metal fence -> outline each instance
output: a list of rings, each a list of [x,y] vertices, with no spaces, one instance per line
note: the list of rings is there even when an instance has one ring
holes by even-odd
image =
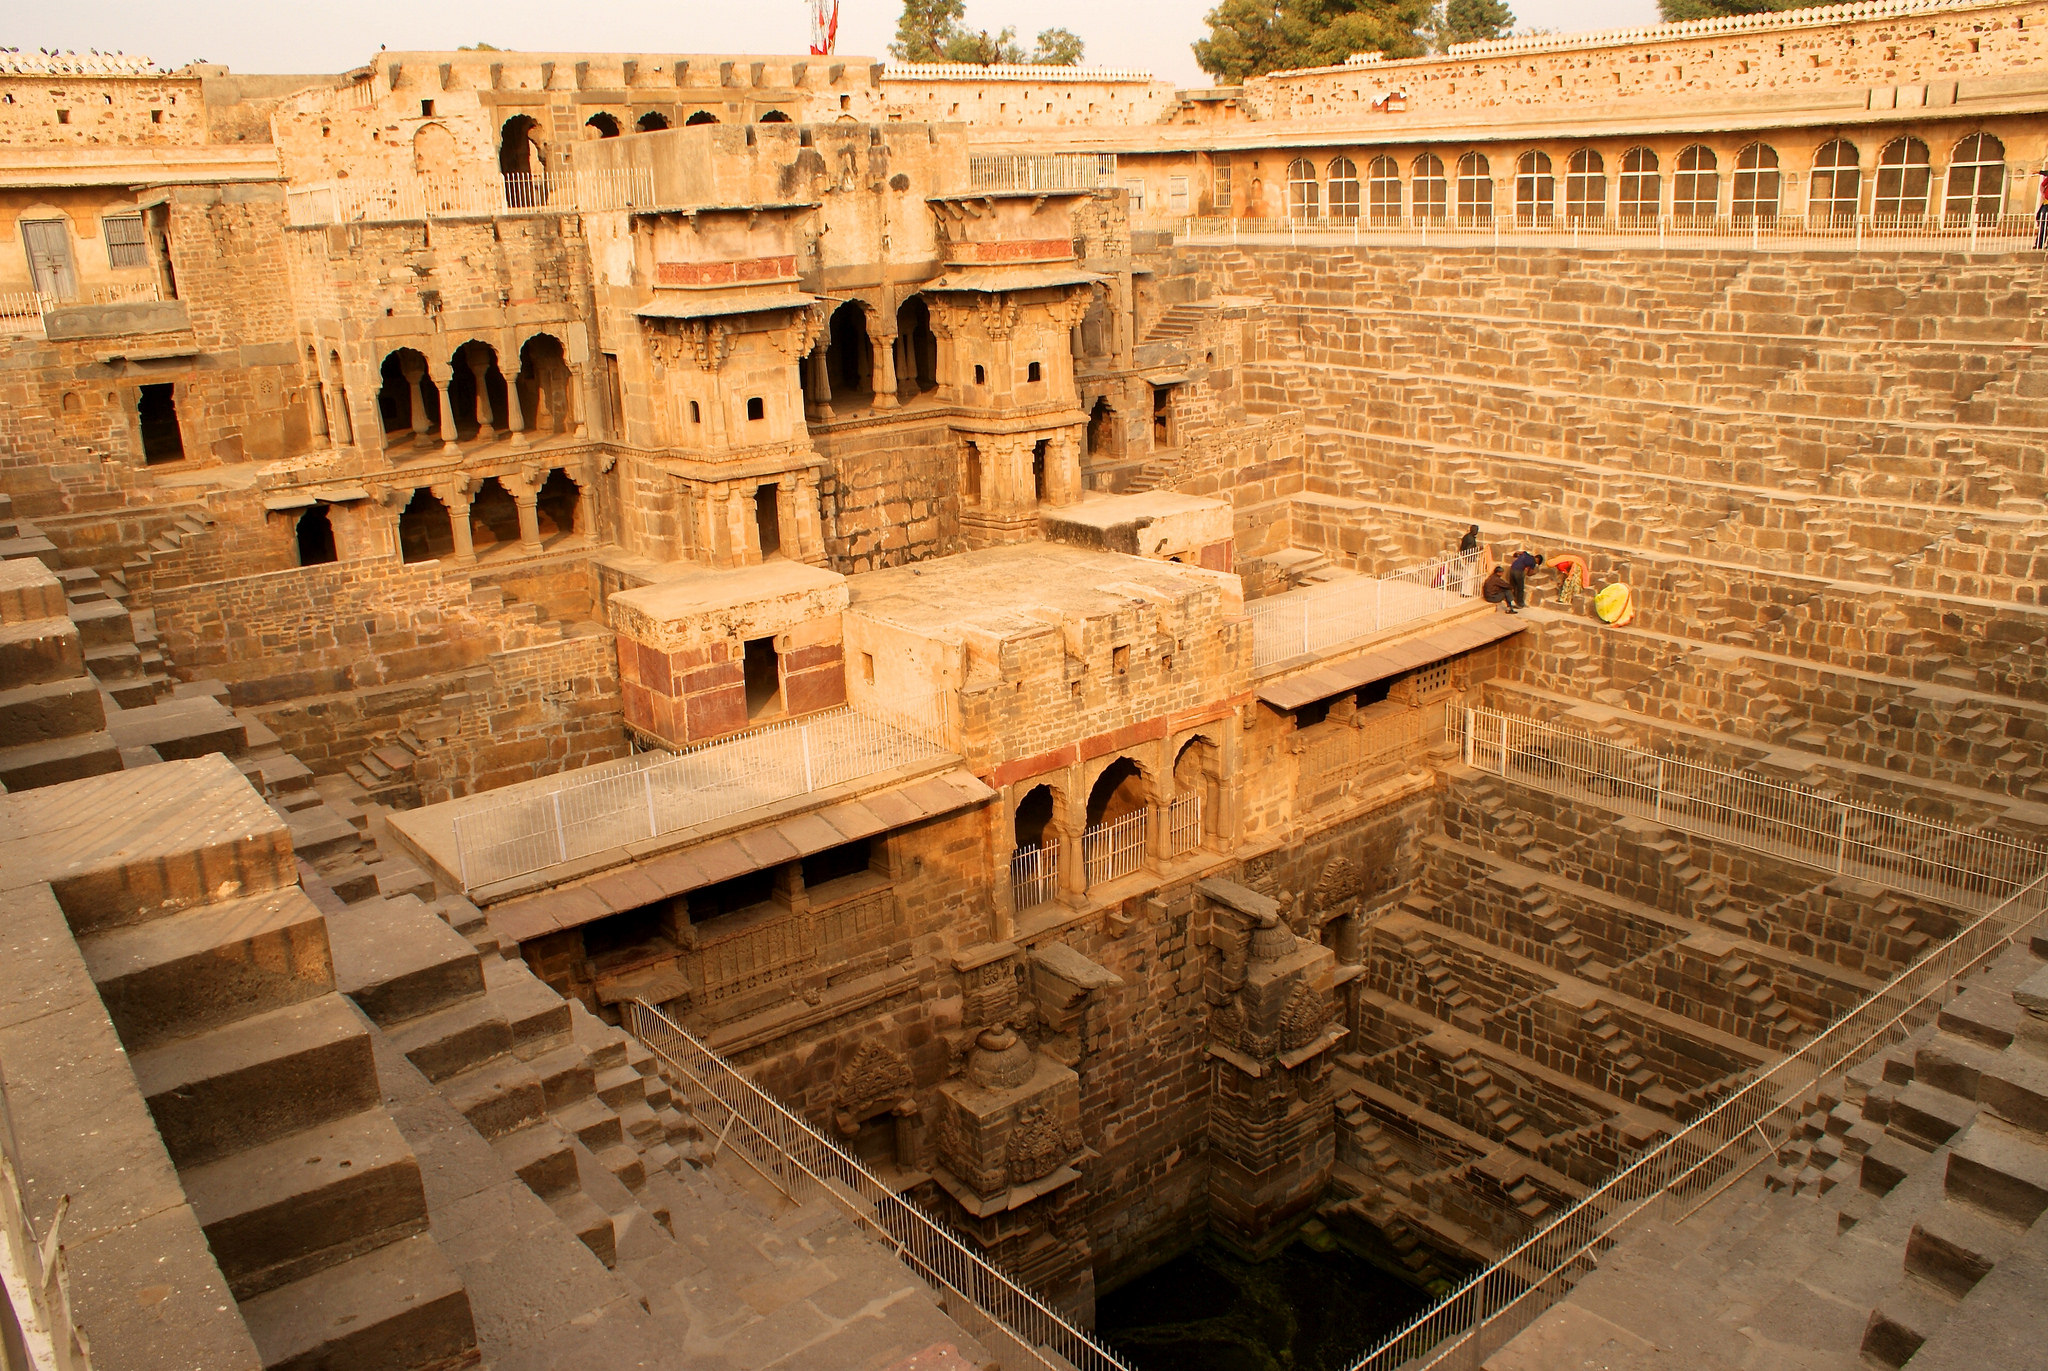
[[[1085,828],[1082,834],[1083,856],[1086,885],[1091,888],[1101,883],[1134,873],[1142,866],[1150,811],[1142,808],[1118,818]]]
[[[1202,800],[1199,792],[1188,792],[1174,798],[1168,805],[1166,819],[1168,856],[1178,856],[1198,846],[1202,838]]]
[[[160,284],[153,279],[148,281],[94,286],[77,295],[65,297],[34,291],[0,294],[0,330],[15,332],[40,329],[47,314],[58,309],[84,304],[99,305],[160,300]]]
[[[293,226],[307,227],[343,223],[409,222],[440,218],[490,217],[516,214],[594,212],[653,206],[654,188],[651,168],[632,167],[584,170],[553,169],[535,173],[505,173],[491,177],[460,173],[380,179],[347,179],[290,188],[287,193],[288,220]]]
[[[1442,555],[1425,563],[1377,577],[1351,577],[1250,602],[1245,608],[1253,621],[1255,668],[1262,669],[1279,662],[1402,625],[1439,613],[1478,593],[1479,553]]]
[[[976,190],[1009,191],[1051,190],[1093,190],[1114,187],[1117,168],[1116,154],[1077,153],[1033,154],[974,154],[970,156],[970,187]]]
[[[1497,214],[1400,215],[1365,212],[1353,217],[1245,218],[1182,217],[1173,221],[1187,244],[1286,243],[1313,246],[1435,243],[1450,246],[1529,242],[1617,248],[1694,244],[1765,249],[1889,247],[2004,252],[2032,248],[2037,226],[2031,215],[1893,215],[1841,214],[1580,216],[1576,215],[1521,215],[1503,210]]]
[[[1011,876],[1014,910],[1021,911],[1049,901],[1056,895],[1059,843],[1057,839],[1048,839],[1038,845],[1019,848],[1014,852],[1011,861]]]
[[[38,1237],[30,1213],[4,1081],[0,1078],[0,1365],[33,1367],[38,1371],[91,1371],[88,1341],[74,1320],[70,1304],[70,1276],[61,1236],[70,1196],[59,1197],[46,1233]]]
[[[1355,1362],[1352,1371],[1418,1371],[1438,1367],[1476,1368],[1570,1291],[1577,1281],[1597,1267],[1599,1256],[1628,1232],[1655,1218],[1681,1221],[1732,1185],[1792,1135],[1822,1082],[1838,1077],[1931,1020],[1956,991],[1955,978],[2008,945],[2041,918],[2048,876],[2037,876],[1936,948],[1834,1024],[1666,1142],[1655,1146],[1467,1283]]]
[[[1049,1371],[1130,1371],[1116,1355],[985,1260],[939,1222],[891,1190],[860,1163],[750,1081],[684,1029],[645,1002],[624,1005],[624,1025],[660,1059],[666,1078],[686,1096],[707,1131],[741,1149],[763,1175],[794,1201],[822,1195],[932,1287],[946,1313],[988,1347],[1006,1367],[1039,1367]]]
[[[534,787],[465,809],[453,822],[459,876],[467,890],[945,754],[944,697],[927,697],[919,703],[896,706],[884,717],[848,705],[672,752],[658,752],[565,774],[544,787]]]
[[[2001,905],[2048,870],[2048,851],[2001,835],[1958,828],[1896,810],[1843,799],[1813,788],[1736,773],[1674,755],[1651,753],[1579,732],[1486,710],[1470,709],[1456,720],[1468,765],[1545,790],[1584,797],[1600,807],[1977,913]]]

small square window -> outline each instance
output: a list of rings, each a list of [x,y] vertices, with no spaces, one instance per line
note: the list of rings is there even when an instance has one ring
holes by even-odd
[[[421,109],[421,117],[432,118],[435,114],[435,102],[431,99],[422,99],[420,103]]]
[[[61,125],[69,125],[71,111],[68,109],[58,109],[56,112],[57,122]]]
[[[692,400],[689,404],[690,421],[694,424],[701,424],[701,415],[699,402]]]
[[[761,397],[751,397],[747,402],[747,416],[750,421],[765,420],[765,400]]]
[[[1028,366],[1027,380],[1034,383],[1041,381],[1041,363],[1033,361]]]
[[[152,109],[150,112],[150,122],[153,124],[161,124],[163,113],[162,109]]]
[[[1129,666],[1130,649],[1128,645],[1119,645],[1112,648],[1112,664],[1114,672],[1120,675],[1127,674]]]
[[[985,369],[983,365],[977,364],[974,368],[974,384],[980,385],[985,383]]]
[[[875,681],[875,667],[873,654],[864,652],[861,655],[863,679],[866,684],[872,685]]]

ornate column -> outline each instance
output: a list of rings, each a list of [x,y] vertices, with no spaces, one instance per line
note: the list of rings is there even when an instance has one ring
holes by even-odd
[[[317,440],[329,439],[330,431],[328,419],[326,389],[323,379],[317,373],[311,380],[306,396],[311,438]]]
[[[491,359],[480,349],[473,349],[467,355],[467,363],[474,379],[476,431],[476,437],[479,442],[492,441],[496,435],[491,419],[493,413],[487,383],[487,378],[491,365]]]
[[[525,446],[529,441],[525,432],[526,423],[520,385],[521,370],[516,370],[506,377],[508,437],[512,447]],[[517,359],[516,351],[512,354]]]
[[[415,444],[428,438],[427,418],[428,407],[426,399],[427,369],[423,361],[408,361],[401,364],[401,372],[409,387],[411,411],[411,431]]]
[[[452,387],[453,369],[447,366],[437,367],[430,361],[427,366],[427,377],[429,382],[438,388],[441,402],[440,428],[442,441],[440,451],[445,455],[459,455],[461,450],[457,441],[458,427],[452,408]]]
[[[532,554],[543,550],[538,526],[537,499],[540,485],[546,478],[546,472],[528,468],[516,476],[508,473],[499,475],[500,483],[515,499],[522,550]]]
[[[581,391],[585,381],[584,372],[589,369],[570,366],[568,370],[564,391],[564,405],[566,425],[571,435],[578,438],[588,437],[586,422],[587,400]]]
[[[760,560],[757,534],[753,526],[750,498],[746,490],[735,487],[728,491],[726,497],[726,519],[730,564],[736,566],[746,565]]]
[[[831,402],[832,394],[829,376],[829,350],[826,342],[822,338],[804,362],[810,369],[809,403],[807,407],[807,418],[816,421],[827,421],[832,417]]]
[[[874,335],[872,346],[874,361],[874,404],[877,409],[893,408],[899,404],[897,392],[897,372],[895,354],[896,334],[878,334]]]
[[[1085,904],[1087,882],[1082,837],[1086,816],[1085,804],[1073,801],[1067,797],[1078,779],[1078,769],[1070,769],[1062,786],[1055,790],[1053,825],[1059,834],[1059,849],[1057,855],[1057,898],[1061,903],[1077,908]]]
[[[462,564],[470,564],[476,561],[470,517],[472,498],[472,483],[467,477],[431,487],[433,493],[445,504],[449,515],[454,545],[455,560]]]

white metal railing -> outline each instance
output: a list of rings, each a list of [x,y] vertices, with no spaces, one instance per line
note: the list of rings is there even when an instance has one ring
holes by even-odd
[[[642,167],[579,170],[551,169],[536,173],[420,175],[387,179],[350,178],[290,188],[287,193],[288,222],[300,227],[356,222],[397,222],[534,213],[594,212],[652,206],[654,195],[652,169]]]
[[[970,187],[977,190],[1014,191],[1039,190],[1094,190],[1114,187],[1118,161],[1115,154],[1076,153],[1032,154],[971,154],[970,159]]]
[[[1681,1221],[1738,1180],[1791,1136],[1818,1089],[1929,1022],[1957,990],[1956,978],[2014,941],[2042,917],[2048,876],[2037,876],[1929,953],[1835,1023],[1667,1141],[1654,1146],[1481,1273],[1361,1357],[1351,1371],[1419,1371],[1447,1365],[1473,1369],[1571,1291],[1577,1280],[1595,1268],[1600,1255],[1632,1229],[1657,1218]]]
[[[1202,798],[1200,792],[1190,792],[1174,797],[1167,809],[1167,855],[1176,856],[1194,849],[1202,841]]]
[[[1149,810],[1142,808],[1121,817],[1085,828],[1082,837],[1085,879],[1088,888],[1136,872],[1142,865],[1145,852]]]
[[[845,1151],[746,1078],[694,1036],[653,1007],[636,1000],[623,1006],[625,1027],[657,1056],[665,1077],[686,1096],[706,1131],[737,1146],[760,1172],[794,1201],[820,1196],[831,1202],[866,1234],[891,1249],[903,1264],[931,1286],[946,1313],[994,1352],[1005,1368],[1042,1368],[1046,1371],[1130,1371],[1114,1353],[984,1259],[941,1223],[893,1191]]]
[[[1479,553],[1443,555],[1419,565],[1376,577],[1351,577],[1250,602],[1245,607],[1253,623],[1256,670],[1443,612],[1478,592]]]
[[[894,708],[883,717],[846,705],[672,752],[652,752],[553,778],[550,784],[466,807],[453,821],[459,876],[466,890],[848,782],[946,754],[945,695]]]
[[[1998,834],[1962,829],[1880,806],[1849,801],[1809,787],[1730,772],[1671,754],[1650,753],[1580,732],[1486,710],[1470,709],[1455,719],[1468,765],[1539,789],[1585,797],[1600,807],[1977,913],[2001,905],[2048,870],[2048,851]]]
[[[1284,243],[1314,246],[1435,242],[1447,246],[1527,242],[1613,248],[1689,244],[1761,248],[1893,246],[1995,251],[2031,249],[2037,229],[2032,215],[1963,213],[1911,215],[1832,214],[1710,215],[1523,215],[1504,204],[1493,213],[1379,214],[1367,209],[1352,217],[1296,216],[1285,218],[1180,217],[1183,240],[1189,244]]]
[[[74,296],[62,297],[38,291],[19,292],[0,294],[0,329],[41,328],[44,316],[55,310],[83,304],[112,304],[136,301],[154,301],[160,298],[160,284],[154,279],[149,281],[95,285]]]
[[[1057,881],[1059,842],[1057,838],[1048,838],[1038,845],[1019,848],[1013,854],[1011,861],[1011,879],[1014,911],[1022,911],[1050,901],[1057,892]]]
[[[67,1255],[60,1237],[70,1196],[59,1197],[46,1233],[38,1237],[29,1210],[4,1079],[0,1079],[0,1313],[11,1313],[11,1320],[0,1317],[0,1362],[11,1367],[22,1354],[36,1371],[91,1371],[89,1344],[72,1316]]]
[[[1381,705],[1360,713],[1348,722],[1332,721],[1313,726],[1304,740],[1297,770],[1296,803],[1303,812],[1350,793],[1351,783],[1378,773],[1382,768],[1412,761],[1436,747],[1443,747],[1447,732],[1455,734],[1454,710],[1462,715],[1462,695],[1453,695],[1410,708]]]

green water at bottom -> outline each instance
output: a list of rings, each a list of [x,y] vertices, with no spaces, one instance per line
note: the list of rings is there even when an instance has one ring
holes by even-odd
[[[1299,1240],[1265,1263],[1245,1263],[1208,1244],[1200,1245],[1098,1300],[1096,1334],[1140,1371],[1343,1371],[1382,1336],[1392,1331],[1430,1302],[1429,1296],[1342,1249],[1318,1251]]]

